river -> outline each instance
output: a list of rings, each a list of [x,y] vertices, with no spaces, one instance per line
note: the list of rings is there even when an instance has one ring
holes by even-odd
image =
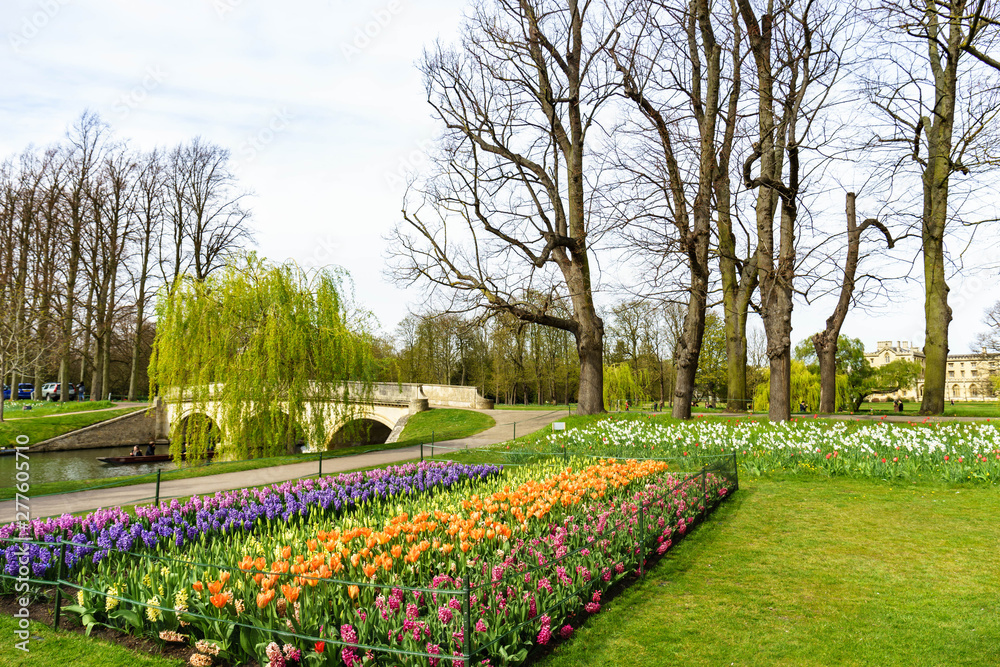
[[[158,470],[173,470],[177,466],[172,462],[119,465],[107,465],[97,460],[98,457],[127,456],[131,451],[131,446],[52,452],[28,453],[30,484],[68,480],[98,479],[108,477],[154,474]],[[0,486],[13,485],[15,472],[15,456],[0,456]],[[157,454],[168,454],[166,446],[160,445],[157,449]]]

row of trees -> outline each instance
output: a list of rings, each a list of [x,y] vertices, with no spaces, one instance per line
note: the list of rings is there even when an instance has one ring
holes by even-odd
[[[751,311],[760,314],[765,332],[771,418],[788,419],[791,410],[792,312],[796,299],[839,293],[838,306],[814,341],[829,410],[834,406],[837,345],[848,310],[860,297],[886,296],[889,261],[868,271],[861,240],[866,228],[881,230],[889,246],[920,253],[925,290],[926,376],[922,412],[942,412],[948,344],[947,243],[975,224],[975,197],[954,198],[956,186],[971,192],[971,176],[992,167],[1000,99],[996,60],[990,55],[1000,27],[1000,4],[959,0],[836,2],[832,0],[607,0],[522,0],[478,3],[469,15],[460,44],[430,48],[421,63],[429,100],[443,132],[430,171],[412,184],[393,242],[397,279],[429,285],[441,311],[499,313],[573,335],[580,365],[582,413],[601,412],[606,330],[594,301],[595,258],[628,259],[636,274],[622,279],[639,296],[684,306],[675,349],[674,417],[690,416],[710,306],[720,302],[726,332],[727,394],[734,408],[747,401],[747,320]],[[872,182],[885,200],[883,220],[855,221],[854,198],[839,182]],[[847,196],[847,229],[820,216],[820,196],[839,190]],[[919,238],[919,249],[901,242]]]
[[[579,385],[579,363],[571,337],[567,332],[519,320],[506,313],[485,320],[442,312],[408,315],[399,325],[393,338],[381,341],[382,381],[474,385],[499,403],[575,403]],[[613,384],[622,390],[610,389],[615,398],[671,404],[676,378],[675,347],[684,318],[683,309],[674,304],[654,306],[650,301],[631,299],[616,303],[604,317],[610,321],[606,340],[605,369],[615,369],[620,383],[605,375],[605,394]],[[696,397],[707,400],[726,399],[728,387],[724,318],[710,310],[706,317],[705,341],[696,378]],[[763,337],[751,335],[749,374],[752,391],[763,377],[764,353]]]
[[[23,381],[33,382],[38,397],[44,381],[60,381],[60,400],[69,400],[69,384],[84,383],[94,397],[114,392],[133,398],[144,392],[151,340],[150,301],[157,290],[185,273],[201,280],[224,265],[232,253],[250,240],[249,214],[229,162],[229,151],[197,138],[173,148],[142,152],[131,149],[128,142],[114,137],[101,117],[86,111],[72,126],[63,142],[43,148],[30,147],[0,164],[0,374],[14,386]]]

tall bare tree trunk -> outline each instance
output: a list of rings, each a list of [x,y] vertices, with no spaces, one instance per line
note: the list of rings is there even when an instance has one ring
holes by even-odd
[[[813,335],[813,343],[819,360],[821,381],[820,403],[817,411],[826,414],[836,413],[836,359],[840,331],[851,304],[855,285],[855,276],[859,260],[861,235],[867,227],[876,226],[886,237],[889,249],[895,245],[887,228],[875,219],[868,219],[858,227],[856,219],[856,194],[851,192],[846,194],[847,236],[847,253],[840,296],[833,314],[827,319],[825,331]]]

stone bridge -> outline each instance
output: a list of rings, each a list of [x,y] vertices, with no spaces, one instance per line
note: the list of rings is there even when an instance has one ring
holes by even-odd
[[[481,396],[476,387],[448,385],[376,383],[371,402],[354,404],[346,417],[336,402],[317,399],[306,402],[305,420],[312,421],[316,411],[320,411],[328,433],[333,435],[325,442],[303,442],[307,451],[315,451],[356,443],[345,441],[344,433],[349,424],[364,426],[364,442],[356,444],[374,444],[396,441],[410,416],[430,408],[493,409],[493,402]],[[170,400],[170,392],[166,392],[167,400],[156,399],[157,434],[160,441],[168,439],[170,432],[183,433],[189,420],[193,418],[208,418],[214,425],[221,422],[223,405],[213,401],[197,404],[193,401]],[[221,444],[224,448],[225,436],[223,432]]]

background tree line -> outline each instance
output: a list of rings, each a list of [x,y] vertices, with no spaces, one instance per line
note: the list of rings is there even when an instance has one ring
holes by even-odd
[[[86,111],[74,122],[63,141],[49,147],[30,147],[0,163],[0,374],[11,387],[29,381],[40,398],[43,382],[60,381],[60,400],[70,400],[69,386],[84,383],[88,396],[122,395],[132,400],[146,393],[150,347],[153,339],[152,300],[157,291],[185,273],[201,280],[223,266],[234,252],[252,240],[246,198],[233,173],[228,150],[197,138],[170,148],[136,151],[125,140],[115,137],[101,117]]]
[[[1000,3],[984,0],[872,0],[858,4],[824,0],[520,0],[478,3],[470,11],[459,43],[430,48],[420,65],[441,136],[428,171],[412,182],[393,241],[393,272],[398,281],[426,286],[435,312],[506,314],[528,324],[553,328],[572,335],[580,363],[582,413],[601,412],[607,355],[630,362],[637,374],[642,360],[637,334],[613,335],[594,302],[597,257],[622,267],[621,289],[641,300],[682,305],[672,351],[674,373],[669,391],[674,416],[684,418],[706,383],[702,361],[710,312],[718,311],[725,333],[726,399],[732,409],[745,408],[759,390],[748,355],[748,320],[759,317],[764,329],[768,410],[773,419],[788,419],[794,402],[792,313],[796,303],[831,296],[838,302],[823,331],[810,333],[818,365],[820,410],[833,411],[843,393],[837,385],[840,332],[852,307],[893,296],[893,280],[915,271],[924,286],[926,374],[921,412],[943,412],[949,325],[948,278],[966,260],[948,252],[969,242],[971,231],[996,219],[975,189],[995,166],[1000,61],[993,55],[1000,25]],[[857,222],[854,186],[862,183],[863,222]],[[645,374],[666,385],[663,372]]]

